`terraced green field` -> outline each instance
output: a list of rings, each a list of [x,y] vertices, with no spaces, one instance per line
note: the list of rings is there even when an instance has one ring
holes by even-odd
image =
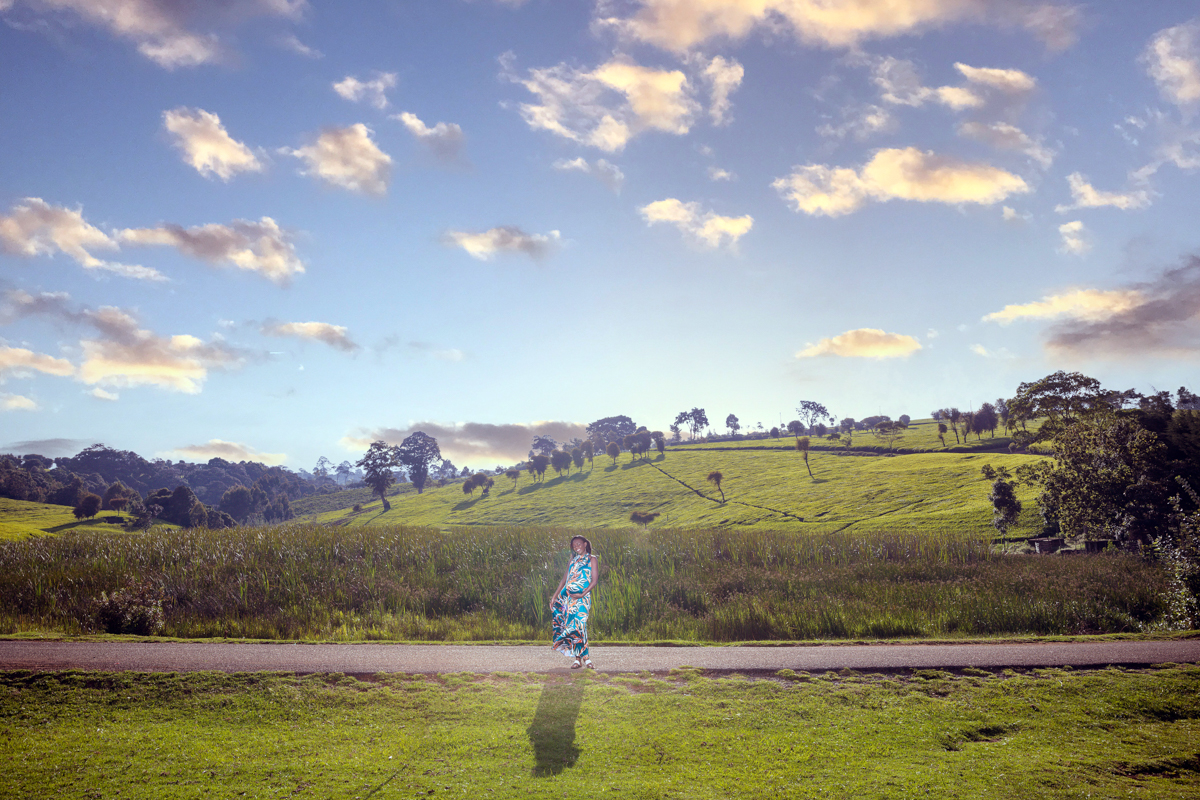
[[[60,533],[75,529],[117,531],[129,517],[114,511],[103,511],[95,519],[80,521],[74,517],[72,507],[36,503],[0,498],[0,540],[11,540]],[[113,523],[114,518],[120,522]]]
[[[463,494],[461,482],[391,499],[392,511],[384,513],[378,501],[363,505],[360,513],[345,508],[304,517],[309,521],[349,525],[405,524],[438,526],[507,525],[606,528],[629,527],[632,510],[660,512],[655,527],[686,528],[767,528],[817,534],[840,530],[948,530],[985,532],[991,529],[992,510],[987,497],[991,485],[979,473],[984,463],[1014,467],[1039,456],[998,453],[927,453],[897,456],[843,455],[824,450],[809,454],[813,475],[810,479],[801,455],[793,450],[684,448],[636,461],[624,453],[615,464],[606,456],[597,458],[591,467],[536,483],[524,472],[516,483],[499,475],[489,496]],[[1016,533],[1035,533],[1038,521],[1034,491],[1023,487],[1017,492],[1025,507]],[[705,478],[713,470],[722,472],[725,500]]]

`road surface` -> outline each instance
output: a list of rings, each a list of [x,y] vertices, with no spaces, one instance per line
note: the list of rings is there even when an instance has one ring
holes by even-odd
[[[281,671],[301,673],[337,672],[359,675],[380,673],[519,672],[543,673],[567,669],[570,662],[547,647],[487,645],[318,644],[107,642],[49,642],[0,640],[0,669],[175,672],[180,671],[217,671],[230,672]],[[926,668],[1090,667],[1200,662],[1200,639],[1164,641],[1122,641],[1012,644],[889,644],[769,647],[757,646],[697,647],[593,646],[591,656],[598,669],[607,672],[662,672],[685,665],[720,673],[764,674],[786,668],[816,672],[847,668],[862,671]]]

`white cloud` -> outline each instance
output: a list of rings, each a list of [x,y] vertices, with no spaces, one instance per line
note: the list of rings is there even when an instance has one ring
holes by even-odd
[[[386,96],[387,90],[395,87],[397,82],[397,75],[393,73],[385,73],[379,72],[374,79],[367,81],[361,81],[352,76],[348,76],[341,81],[332,85],[335,92],[345,99],[353,102],[366,101],[371,105],[380,110],[387,108],[389,102]]]
[[[880,329],[864,328],[847,331],[837,336],[821,339],[817,344],[811,344],[796,354],[796,358],[806,358],[820,356],[831,356],[880,359],[906,357],[923,348],[920,342],[914,337],[908,335],[886,332]]]
[[[357,351],[360,347],[348,336],[346,327],[322,322],[290,322],[286,323],[273,321],[265,324],[260,328],[261,333],[268,336],[283,337],[292,337],[319,341],[337,349],[347,352]]]
[[[287,285],[294,276],[305,272],[304,265],[297,256],[289,237],[271,217],[263,217],[258,221],[236,220],[227,225],[209,224],[186,229],[179,225],[167,224],[148,229],[129,229],[119,232],[121,242],[137,245],[161,245],[174,247],[186,255],[214,264],[229,264],[239,269],[258,273],[280,285]]]
[[[839,125],[827,123],[817,127],[816,132],[823,137],[843,139],[848,136],[860,141],[864,140],[877,133],[889,130],[894,127],[895,121],[890,112],[881,106],[869,104],[861,106],[850,106],[841,111],[843,122]]]
[[[134,42],[141,54],[165,68],[189,67],[220,61],[222,52],[220,41],[215,34],[198,32],[190,29],[197,10],[194,3],[182,3],[175,0],[23,0],[23,4],[35,9],[53,12],[72,12],[86,22],[108,30],[115,35]],[[228,0],[205,9],[206,17],[237,23],[256,16],[280,17],[296,20],[307,6],[306,0]],[[12,6],[16,0],[7,0],[7,5]]]
[[[665,71],[640,66],[619,56],[590,71],[571,68],[565,64],[539,69],[530,69],[528,78],[521,78],[512,73],[510,59],[501,59],[507,76],[538,97],[538,102],[521,104],[520,111],[527,124],[534,130],[545,130],[567,139],[609,152],[620,151],[631,138],[648,129],[680,135],[688,132],[699,106],[693,97],[693,89],[684,73],[678,70]]]
[[[280,465],[286,461],[286,453],[263,453],[245,444],[214,439],[204,444],[183,446],[167,452],[164,455],[186,460],[192,460],[205,463],[213,458],[219,458],[232,462],[250,461],[262,463],[269,466]]]
[[[416,139],[429,148],[434,155],[443,160],[450,161],[457,157],[462,147],[464,136],[460,126],[454,123],[438,122],[431,129],[413,113],[404,112],[395,116]]]
[[[986,322],[998,322],[1005,325],[1022,318],[1044,319],[1062,317],[1091,322],[1096,322],[1125,313],[1145,303],[1147,298],[1142,291],[1135,289],[1104,290],[1092,289],[1079,289],[1060,294],[1046,296],[1038,301],[1022,304],[1009,304],[1000,311],[991,313],[981,318]]]
[[[1052,164],[1056,153],[1044,145],[1040,139],[1034,139],[1017,127],[1005,122],[984,123],[973,121],[962,124],[958,130],[959,134],[983,142],[999,149],[1012,150],[1022,152],[1043,169],[1048,169]]]
[[[1065,213],[1076,209],[1104,207],[1109,206],[1124,210],[1141,208],[1149,205],[1150,199],[1146,191],[1137,191],[1125,194],[1097,191],[1081,173],[1076,172],[1067,177],[1074,203],[1067,205],[1058,205],[1055,210],[1059,213]]]
[[[1029,212],[1021,213],[1008,206],[1002,206],[1002,219],[1011,222],[1022,222],[1030,220],[1032,216]]]
[[[730,96],[740,85],[744,76],[744,67],[736,60],[715,56],[701,74],[710,87],[711,97],[709,113],[714,125],[723,125],[730,122],[729,111],[731,107]]]
[[[698,202],[683,202],[673,197],[647,204],[638,210],[650,225],[661,222],[673,224],[685,234],[706,247],[715,248],[727,242],[732,248],[743,235],[750,231],[753,225],[753,218],[749,215],[738,217],[721,216],[712,211],[702,212]]]
[[[1087,230],[1081,221],[1076,220],[1062,224],[1058,229],[1062,238],[1062,251],[1078,255],[1082,255],[1092,248],[1085,236]]]
[[[126,277],[156,281],[167,280],[159,271],[150,268],[104,261],[92,255],[91,250],[116,250],[120,247],[117,241],[84,220],[81,211],[51,205],[39,198],[28,198],[14,206],[8,216],[0,216],[0,249],[21,256],[30,257],[61,252],[70,257],[86,269],[111,272]]]
[[[888,104],[919,107],[928,102],[940,103],[956,110],[980,106],[984,103],[984,99],[967,88],[947,86],[932,88],[923,85],[912,62],[888,56],[874,60],[872,70],[872,82],[881,90],[881,99]]]
[[[598,159],[594,164],[581,157],[572,160],[560,159],[553,163],[553,168],[560,171],[579,171],[593,176],[613,191],[619,194],[625,179],[624,173],[615,165],[603,159]]]
[[[324,57],[323,53],[303,43],[293,34],[288,34],[278,39],[278,44],[283,48],[305,57],[313,59],[319,59]]]
[[[94,387],[88,394],[93,397],[104,401],[113,402],[119,400],[119,394],[114,392],[110,392],[98,387]]]
[[[0,345],[0,383],[10,374],[23,375],[32,372],[39,372],[60,377],[69,376],[75,374],[75,368],[69,361],[38,353],[22,348],[17,348]]]
[[[380,195],[385,194],[389,183],[392,158],[380,150],[371,138],[372,130],[361,122],[345,128],[334,128],[322,132],[314,144],[293,150],[289,149],[282,151],[304,161],[308,169],[301,174],[314,175],[332,185],[354,191]]]
[[[957,61],[954,66],[969,82],[988,87],[1009,94],[1025,94],[1033,91],[1037,84],[1035,79],[1023,71],[1011,69],[973,67]]]
[[[1150,76],[1155,80],[1161,94],[1169,101],[1181,106],[1189,106],[1200,100],[1200,19],[1159,31],[1151,40],[1141,58]]]
[[[25,396],[7,393],[0,393],[0,411],[12,411],[19,410],[34,411],[39,410],[36,402]]]
[[[987,164],[965,162],[911,148],[878,150],[860,172],[850,168],[833,168],[823,165],[797,166],[791,175],[775,180],[772,185],[795,210],[812,215],[840,216],[857,210],[870,200],[885,201],[898,199],[926,202],[995,204],[1011,195],[1029,192],[1029,187],[1022,178]]]
[[[180,107],[163,113],[164,127],[175,136],[175,145],[182,151],[185,161],[204,176],[215,175],[226,181],[239,172],[257,172],[262,170],[262,164],[251,150],[244,144],[230,137],[217,115],[203,110]]]
[[[502,226],[482,232],[448,231],[443,239],[448,245],[460,247],[473,257],[480,260],[489,260],[498,252],[523,253],[536,260],[545,256],[556,246],[560,239],[560,231],[554,230],[546,235],[527,233],[515,226]]]
[[[710,179],[715,182],[718,181],[731,181],[736,179],[736,175],[726,169],[710,166],[707,171]]]

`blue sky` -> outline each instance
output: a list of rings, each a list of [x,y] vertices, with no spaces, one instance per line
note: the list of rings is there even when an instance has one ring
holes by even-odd
[[[819,400],[839,417],[926,415],[936,406],[978,407],[1056,369],[1081,370],[1115,389],[1173,390],[1194,380],[1200,345],[1200,20],[1195,2],[1087,3],[968,0],[444,0],[337,4],[300,0],[222,0],[199,12],[171,0],[0,0],[0,450],[65,455],[94,442],[169,459],[246,458],[310,469],[319,456],[355,461],[371,441],[426,429],[458,465],[493,466],[522,458],[535,432],[568,439],[590,420],[619,413],[664,430],[679,411],[700,405],[718,430],[732,412],[744,426],[787,422],[799,400]]]

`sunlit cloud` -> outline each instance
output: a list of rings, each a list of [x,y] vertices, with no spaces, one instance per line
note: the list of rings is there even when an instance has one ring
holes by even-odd
[[[722,181],[732,181],[736,179],[736,175],[730,171],[725,169],[713,166],[710,166],[707,171],[710,179],[715,182]]]
[[[536,260],[543,258],[551,252],[560,240],[560,231],[554,230],[545,235],[527,233],[516,226],[501,226],[481,232],[449,231],[444,236],[444,242],[450,246],[460,247],[473,257],[480,260],[489,260],[496,254],[505,252],[522,253]]]
[[[7,0],[0,3],[0,10],[18,3],[36,11],[72,13],[85,22],[107,30],[114,35],[132,41],[142,55],[165,68],[190,67],[220,61],[222,56],[222,45],[216,34],[200,32],[192,29],[197,17],[219,22],[241,22],[256,16],[278,17],[297,20],[307,6],[306,0],[229,0],[203,8],[204,14],[198,14],[194,4],[167,0]]]
[[[389,183],[392,158],[378,148],[371,138],[372,130],[360,122],[348,127],[329,129],[321,133],[313,144],[293,150],[284,148],[283,152],[301,159],[308,168],[301,174],[312,175],[332,185],[354,191],[378,195],[385,194]]]
[[[699,202],[683,202],[674,198],[668,198],[642,206],[639,211],[648,224],[663,223],[673,224],[688,237],[709,248],[716,248],[726,243],[733,248],[741,237],[750,231],[753,225],[753,218],[749,215],[738,217],[721,216],[712,211],[702,211]]]
[[[986,322],[998,322],[1005,325],[1022,318],[1043,319],[1065,317],[1092,322],[1101,321],[1116,315],[1125,313],[1147,301],[1146,295],[1142,291],[1135,289],[1105,290],[1091,289],[1077,289],[1065,293],[1046,296],[1040,300],[1024,304],[1009,304],[1000,311],[991,313],[981,318]]]
[[[0,411],[34,411],[38,410],[37,402],[25,396],[0,392]]]
[[[264,167],[250,148],[230,137],[217,115],[203,110],[180,107],[163,113],[164,127],[176,137],[174,143],[183,153],[184,161],[205,176],[215,175],[225,181],[242,172],[259,172]]]
[[[592,70],[575,69],[565,64],[530,71],[524,79],[513,72],[511,58],[501,59],[506,76],[537,96],[539,102],[520,104],[520,112],[531,129],[548,131],[564,138],[609,152],[620,151],[631,138],[644,131],[655,130],[680,135],[689,132],[699,105],[693,96],[693,88],[682,71],[643,67],[623,57],[617,57]]]
[[[1009,94],[1023,94],[1033,91],[1036,87],[1037,83],[1035,79],[1021,70],[1001,68],[974,67],[957,61],[954,66],[969,82],[988,87]]]
[[[923,85],[913,62],[888,56],[874,60],[872,70],[872,82],[879,88],[883,102],[895,105],[919,107],[929,102],[939,103],[957,110],[984,105],[984,99],[967,88],[950,86],[936,87],[927,87]]]
[[[361,348],[348,336],[346,327],[322,322],[284,322],[270,321],[261,326],[260,331],[263,335],[278,337],[289,337],[316,340],[343,351],[352,352]]]
[[[873,104],[851,106],[841,110],[841,124],[826,123],[818,126],[816,130],[819,135],[829,138],[843,139],[849,136],[857,140],[862,141],[878,133],[890,130],[895,126],[895,119],[887,109]]]
[[[1146,191],[1137,191],[1123,194],[1096,190],[1081,173],[1076,172],[1068,176],[1068,182],[1074,202],[1068,205],[1057,205],[1056,210],[1059,214],[1082,208],[1113,207],[1124,210],[1141,208],[1149,205],[1150,200]]]
[[[119,394],[114,392],[109,392],[99,387],[95,387],[87,394],[94,398],[108,402],[114,402],[119,400]]]
[[[1195,359],[1200,356],[1200,258],[1189,256],[1180,267],[1166,270],[1150,280],[1111,290],[1079,289],[1049,296],[1027,304],[1010,306],[983,319],[1004,324],[1020,319],[1055,320],[1047,330],[1044,346],[1055,355],[1094,359],[1118,359],[1151,357]]]
[[[395,116],[415,138],[429,149],[437,158],[447,161],[451,161],[458,157],[464,138],[461,127],[455,123],[438,122],[432,127],[428,126],[414,114],[406,112]]]
[[[906,357],[923,348],[915,337],[903,334],[888,333],[880,329],[863,328],[848,331],[834,337],[824,338],[796,353],[796,358],[807,358],[821,356],[829,356],[882,359]]]
[[[183,254],[216,265],[230,265],[238,269],[257,273],[280,285],[287,285],[293,277],[305,271],[304,265],[298,257],[288,234],[270,217],[263,217],[259,221],[237,220],[225,225],[215,223],[189,228],[173,224],[164,224],[154,228],[122,230],[118,235],[122,243],[145,246],[154,245],[175,247]]]
[[[603,159],[599,159],[591,163],[581,157],[573,159],[559,159],[552,164],[553,168],[560,171],[576,171],[591,175],[613,191],[619,194],[624,182],[625,175],[617,166]]]
[[[75,367],[69,361],[44,354],[37,353],[27,349],[0,345],[0,382],[12,375],[20,376],[37,372],[62,377],[71,376],[76,372]]]
[[[204,463],[214,458],[218,458],[235,463],[245,461],[262,463],[269,466],[282,465],[286,460],[286,453],[266,453],[258,451],[254,448],[241,443],[225,441],[220,439],[212,439],[203,444],[182,446],[166,452],[164,456]]]
[[[348,76],[341,81],[337,82],[332,85],[337,94],[347,100],[354,102],[365,101],[374,107],[381,110],[386,108],[389,104],[386,94],[387,90],[395,87],[397,83],[397,75],[393,73],[377,73],[374,79],[367,81],[362,81],[352,76]]]
[[[729,114],[731,107],[730,95],[740,86],[744,76],[744,66],[735,60],[716,56],[709,63],[702,72],[702,77],[709,86],[711,96],[709,113],[714,125],[728,124],[731,120]]]
[[[425,421],[412,424],[404,428],[379,428],[361,431],[348,435],[341,440],[343,447],[354,452],[365,451],[375,440],[397,445],[414,432],[421,431],[436,439],[443,457],[456,461],[490,466],[498,462],[508,465],[526,459],[535,436],[548,436],[562,443],[575,438],[586,439],[586,425],[563,421],[539,421],[526,424],[495,424],[474,422],[456,423],[442,423]]]
[[[11,208],[9,215],[0,217],[0,249],[12,254],[27,257],[52,254],[60,252],[70,257],[86,269],[113,273],[123,277],[164,282],[167,278],[155,269],[106,261],[92,255],[91,250],[119,250],[119,244],[115,239],[85,221],[80,210],[51,205],[39,198],[28,198]]]
[[[1200,18],[1184,24],[1161,30],[1152,38],[1141,58],[1149,74],[1155,81],[1163,97],[1174,104],[1188,106],[1200,100]]]
[[[1043,169],[1048,169],[1052,164],[1056,153],[1042,143],[1040,139],[1034,139],[1016,126],[1003,122],[986,123],[974,121],[962,124],[958,129],[959,134],[983,142],[999,149],[1022,152]]]
[[[1062,224],[1058,228],[1062,240],[1061,251],[1081,256],[1092,248],[1086,237],[1086,228],[1082,222],[1077,220]]]
[[[879,150],[859,172],[851,168],[817,165],[797,166],[791,175],[775,180],[772,185],[794,210],[811,215],[838,216],[856,211],[871,200],[883,202],[898,199],[922,202],[994,204],[1014,194],[1026,193],[1031,189],[1021,177],[984,163],[971,163],[911,148]]]

